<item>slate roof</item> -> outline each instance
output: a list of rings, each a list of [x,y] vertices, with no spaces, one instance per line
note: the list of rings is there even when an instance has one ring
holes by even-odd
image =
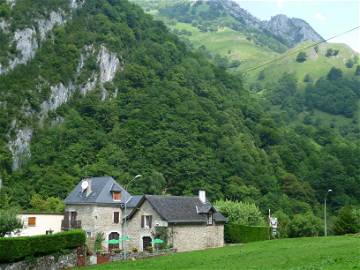
[[[172,196],[148,195],[144,195],[141,199],[138,204],[129,215],[128,218],[131,218],[139,208],[146,199],[154,209],[160,216],[163,219],[169,223],[176,224],[187,224],[198,223],[203,224],[207,222],[207,213],[211,210],[213,210],[214,214],[213,216],[216,223],[225,223],[227,220],[221,213],[217,212],[215,208],[208,202],[204,204],[200,201],[198,197]]]
[[[131,196],[131,198],[129,202],[127,204],[127,208],[135,208],[138,204],[142,198],[144,196],[142,195],[133,195],[135,196]]]
[[[83,194],[81,186],[82,180],[77,185],[64,201],[65,204],[118,204],[126,201],[130,198],[130,194],[120,185],[111,177],[107,176],[102,177],[94,177],[88,178],[89,182],[89,185],[91,185],[91,193],[87,196]],[[113,201],[111,191],[121,191],[121,201]]]

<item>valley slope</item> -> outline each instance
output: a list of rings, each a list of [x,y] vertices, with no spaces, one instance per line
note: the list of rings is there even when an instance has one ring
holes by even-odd
[[[187,195],[194,194],[200,189],[205,189],[212,200],[223,198],[259,203],[264,213],[270,208],[290,216],[301,213],[320,214],[323,191],[330,186],[337,191],[331,204],[334,210],[345,204],[359,204],[360,150],[358,141],[346,138],[359,135],[359,130],[349,130],[347,135],[341,134],[339,129],[297,122],[290,126],[291,118],[286,114],[274,112],[259,93],[254,94],[245,88],[240,77],[213,63],[205,52],[192,50],[163,24],[144,13],[140,7],[123,0],[101,1],[65,1],[42,6],[31,5],[35,1],[18,1],[13,6],[6,2],[1,2],[1,22],[5,26],[0,37],[6,41],[1,61],[4,72],[0,76],[0,171],[3,187],[0,193],[1,205],[14,204],[26,209],[33,209],[35,196],[64,198],[80,179],[87,176],[111,175],[124,185],[136,174],[144,175],[130,191],[136,193]],[[272,36],[266,36],[272,43],[266,47],[276,47],[279,52],[285,45]],[[52,12],[63,15],[62,20],[52,19]],[[32,6],[24,18],[20,16],[27,5]],[[262,30],[254,38],[262,43]],[[14,59],[19,59],[16,65],[10,65]]]

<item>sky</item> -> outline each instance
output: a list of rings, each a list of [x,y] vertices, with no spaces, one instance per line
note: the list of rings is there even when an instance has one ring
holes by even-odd
[[[284,14],[290,17],[295,17],[300,18],[308,22],[322,37],[326,39],[353,28],[360,25],[360,0],[347,0],[343,1],[339,0],[234,0],[240,4],[240,6],[248,11],[253,15],[262,20],[268,20],[273,16],[279,14]],[[356,30],[332,40],[329,42],[345,43],[355,50],[360,52],[360,29]]]

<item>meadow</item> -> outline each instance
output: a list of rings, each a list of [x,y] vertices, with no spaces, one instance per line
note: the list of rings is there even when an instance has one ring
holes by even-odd
[[[340,237],[334,237],[300,238],[276,240],[225,246],[227,247],[192,252],[180,253],[172,255],[143,260],[124,262],[117,262],[89,267],[84,269],[90,269],[109,270],[114,269],[131,270],[135,269],[140,270],[150,269],[163,270],[168,269],[177,270],[184,269],[199,270],[224,269],[249,270],[253,269],[260,270],[279,270],[283,269],[290,270],[335,270],[360,269],[360,236],[342,236]]]

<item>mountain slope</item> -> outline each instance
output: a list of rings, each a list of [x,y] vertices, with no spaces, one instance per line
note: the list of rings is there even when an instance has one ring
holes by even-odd
[[[330,185],[338,190],[332,202],[334,207],[349,203],[359,203],[360,149],[357,142],[345,140],[335,129],[317,128],[301,123],[292,128],[281,114],[273,114],[258,96],[244,89],[240,78],[211,63],[205,55],[191,50],[165,27],[163,23],[155,21],[138,7],[123,0],[100,1],[88,0],[70,12],[66,23],[55,26],[38,45],[26,63],[20,64],[0,76],[0,172],[4,185],[0,193],[1,206],[9,199],[11,203],[30,209],[34,194],[64,198],[80,178],[90,175],[111,175],[124,185],[133,175],[142,174],[143,178],[134,184],[132,192],[194,195],[199,189],[206,189],[211,199],[226,198],[256,202],[266,211],[270,207],[274,210],[281,210],[290,215],[312,211],[317,214],[322,198],[322,191]],[[19,27],[20,31],[34,26],[30,23]],[[9,12],[7,20],[16,20]],[[50,14],[53,7],[49,7],[46,14]]]

